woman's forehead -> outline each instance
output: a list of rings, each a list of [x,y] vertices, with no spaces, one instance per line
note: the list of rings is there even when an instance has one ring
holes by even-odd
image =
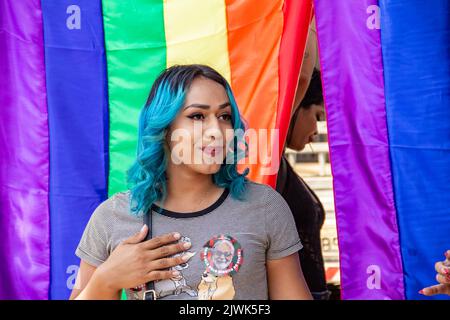
[[[199,77],[194,79],[191,85],[186,94],[185,105],[188,105],[193,103],[204,104],[212,106],[218,106],[230,101],[229,100],[227,93],[224,87],[220,84],[214,81],[203,77]]]

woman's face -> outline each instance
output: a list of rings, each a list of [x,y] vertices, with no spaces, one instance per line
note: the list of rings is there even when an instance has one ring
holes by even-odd
[[[293,124],[293,127],[291,135],[287,145],[289,148],[298,151],[304,150],[305,145],[313,141],[314,137],[318,134],[317,129],[317,121],[323,119],[325,114],[323,105],[319,105],[313,104],[308,109],[302,108],[298,111],[297,118]]]
[[[234,133],[231,119],[232,111],[227,93],[224,87],[215,81],[202,77],[198,77],[192,82],[191,86],[186,95],[185,102],[183,106],[168,131],[168,140],[171,157],[173,163],[184,166],[198,173],[207,174],[214,174],[218,172],[225,158],[227,149],[227,143],[232,140]]]

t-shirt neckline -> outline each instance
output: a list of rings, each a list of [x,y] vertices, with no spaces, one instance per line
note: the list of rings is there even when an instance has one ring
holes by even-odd
[[[173,218],[190,218],[202,216],[207,214],[218,208],[226,199],[229,193],[229,189],[225,188],[220,197],[212,204],[206,208],[198,211],[192,212],[178,212],[172,211],[162,208],[155,204],[152,204],[152,211],[154,211],[162,215]]]

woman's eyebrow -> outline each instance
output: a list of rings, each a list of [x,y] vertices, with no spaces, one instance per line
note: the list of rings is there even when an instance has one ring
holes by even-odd
[[[209,109],[210,107],[210,105],[202,104],[197,104],[195,103],[185,107],[184,110],[188,109],[188,108],[192,107],[204,109]],[[222,109],[228,106],[231,106],[230,102],[226,102],[220,105],[219,104],[219,109]]]

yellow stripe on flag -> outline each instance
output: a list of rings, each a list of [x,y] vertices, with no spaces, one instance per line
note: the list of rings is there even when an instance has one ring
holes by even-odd
[[[231,77],[228,53],[228,44],[226,14],[226,8],[224,0],[164,0],[164,14],[167,54],[167,67],[177,64],[187,64],[198,63],[208,65],[212,67],[222,74],[230,84]]]

